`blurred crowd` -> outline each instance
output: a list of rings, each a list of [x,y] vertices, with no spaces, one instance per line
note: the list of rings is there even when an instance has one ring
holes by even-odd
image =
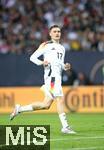
[[[72,85],[74,87],[81,86],[85,85],[83,86],[88,85],[93,85],[94,83],[90,81],[90,79],[86,76],[84,72],[79,72],[77,73],[73,70],[69,71],[66,72],[68,73],[65,73],[63,71],[62,80],[62,84],[65,85]]]
[[[49,37],[48,33],[48,29],[51,25],[56,24],[60,25],[62,28],[62,43],[65,47],[67,51],[97,51],[104,52],[104,1],[102,0],[92,0],[94,1],[88,0],[1,0],[0,3],[0,53],[6,54],[9,53],[15,53],[19,54],[24,53],[35,50],[41,42],[45,41],[50,38]]]

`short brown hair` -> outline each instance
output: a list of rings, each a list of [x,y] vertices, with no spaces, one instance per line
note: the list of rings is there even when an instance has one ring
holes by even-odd
[[[54,28],[59,28],[61,30],[60,26],[58,25],[54,25],[50,27],[49,30],[50,31]]]

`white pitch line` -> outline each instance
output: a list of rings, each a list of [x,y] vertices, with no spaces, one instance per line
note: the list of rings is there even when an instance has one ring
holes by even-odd
[[[72,148],[68,150],[99,150],[104,149],[104,147],[88,147],[86,148]]]
[[[50,142],[61,141],[66,141],[73,140],[77,140],[90,139],[104,139],[104,136],[95,136],[97,137],[93,136],[95,137],[82,137],[68,138],[62,138],[50,139]],[[92,148],[92,150],[97,147],[90,147],[90,149],[86,148],[71,148],[66,150],[91,150]],[[0,147],[2,147],[9,146],[7,145],[3,144],[5,145],[0,145]],[[32,143],[33,143],[33,141],[29,142]],[[104,150],[104,147],[102,147],[103,149]],[[20,144],[19,142],[18,144]],[[56,150],[55,148],[54,150]],[[12,146],[13,146],[13,145],[12,144]],[[101,148],[101,147],[100,146],[100,148]],[[60,150],[61,150],[61,149],[60,148]]]
[[[83,148],[69,148],[64,150],[103,150],[104,150],[104,147],[85,147],[87,148],[81,147]],[[52,149],[55,150],[62,150],[64,149]]]
[[[67,138],[62,138],[50,139],[50,141],[62,141],[73,140],[77,140],[90,139],[104,139],[104,136],[96,136],[92,137],[81,137],[69,138],[71,137]]]

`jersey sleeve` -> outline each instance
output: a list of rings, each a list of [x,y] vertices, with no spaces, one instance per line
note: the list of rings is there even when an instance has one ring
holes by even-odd
[[[31,61],[37,65],[42,65],[43,63],[39,58],[42,54],[43,56],[46,50],[46,45],[42,46],[40,46],[30,57],[30,61]]]

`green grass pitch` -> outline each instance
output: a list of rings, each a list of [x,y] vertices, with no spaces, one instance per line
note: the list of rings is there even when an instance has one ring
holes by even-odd
[[[71,127],[78,133],[75,135],[67,135],[60,133],[61,127],[60,121],[57,114],[47,114],[27,113],[23,113],[18,116],[12,121],[9,120],[9,116],[8,114],[2,115],[4,114],[0,114],[0,125],[50,125],[50,137],[51,135],[50,142],[50,149],[53,150],[104,150],[104,115],[103,113],[95,114],[86,114],[72,113],[68,113],[67,116],[68,122],[70,122]]]

